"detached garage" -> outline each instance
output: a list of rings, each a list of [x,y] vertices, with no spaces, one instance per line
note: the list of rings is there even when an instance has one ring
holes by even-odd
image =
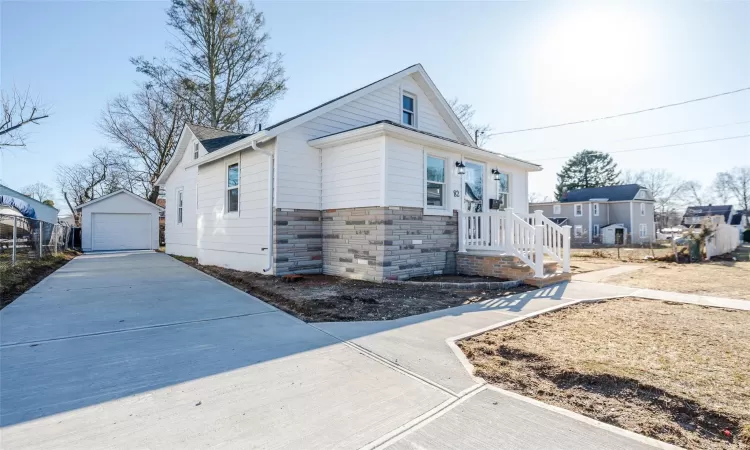
[[[159,247],[159,213],[164,209],[126,190],[121,190],[81,205],[77,208],[81,213],[82,237],[82,247],[84,252],[93,251],[141,250],[153,250]]]

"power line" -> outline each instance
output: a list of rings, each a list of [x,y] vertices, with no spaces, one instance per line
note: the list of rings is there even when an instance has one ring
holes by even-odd
[[[655,137],[677,134],[689,132],[719,128],[743,124],[750,123],[750,120],[746,121],[742,121],[725,124],[689,129],[676,131],[657,134],[638,136],[608,141],[608,143],[613,143]],[[561,150],[560,146],[555,148],[539,149],[531,149],[531,150],[508,153],[506,154],[513,156],[513,155],[518,156],[547,151]]]
[[[611,154],[616,153],[620,153],[637,151],[657,149],[696,144],[705,143],[743,138],[750,137],[750,133],[745,135],[742,135],[729,137],[706,140],[681,143],[657,146],[628,149],[611,151],[597,150],[594,151],[598,151]],[[571,158],[570,157],[574,155],[570,155],[566,156],[563,156],[539,159],[535,159],[535,161],[540,161]]]
[[[488,134],[487,137],[492,136],[508,134],[546,129],[593,122],[626,116],[663,109],[667,108],[691,103],[710,99],[722,96],[729,95],[745,91],[750,90],[750,86],[736,90],[722,93],[700,98],[693,99],[681,102],[664,105],[636,111],[624,113],[592,119],[582,120],[553,125],[515,130]]]

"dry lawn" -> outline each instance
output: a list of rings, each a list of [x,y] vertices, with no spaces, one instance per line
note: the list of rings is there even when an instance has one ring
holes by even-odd
[[[477,375],[504,388],[661,440],[692,449],[723,448],[750,448],[750,312],[729,310],[630,298],[576,306],[527,320],[458,343],[474,365]]]
[[[635,287],[671,291],[694,294],[750,300],[750,262],[744,261],[729,262],[719,261],[707,263],[687,264],[661,263],[654,262],[647,265],[640,270],[607,278],[601,282]]]

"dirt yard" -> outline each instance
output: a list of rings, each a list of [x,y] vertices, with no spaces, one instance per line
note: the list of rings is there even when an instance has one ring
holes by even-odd
[[[750,358],[750,312],[629,298],[575,306],[527,320],[458,343],[473,364],[477,375],[496,385],[647,436],[691,449],[750,448],[750,374],[747,369]]]
[[[750,262],[742,261],[718,261],[692,264],[679,264],[654,262],[646,265],[640,270],[607,278],[600,282],[643,288],[663,290],[694,294],[750,300]]]
[[[641,262],[646,260],[650,257],[658,258],[673,254],[673,249],[669,246],[663,246],[659,245],[652,249],[647,247],[619,248],[619,253],[617,248],[608,247],[594,248],[571,248],[571,256],[572,260],[578,260],[594,258],[613,260],[619,262]],[[683,248],[679,246],[678,250]]]
[[[75,257],[79,253],[73,252],[68,252],[39,259],[28,259],[20,261],[13,267],[8,260],[0,260],[0,309],[2,309],[40,281]]]
[[[438,289],[415,285],[383,284],[324,275],[305,275],[297,282],[284,282],[281,277],[264,276],[256,273],[239,271],[213,266],[202,266],[192,258],[173,256],[177,259],[265,301],[305,321],[312,322],[376,320],[389,320],[448,308],[535,289],[524,285],[517,288],[502,290],[463,290],[442,288]],[[429,277],[429,281],[448,281],[443,279]],[[474,281],[490,281],[486,279],[475,279]]]

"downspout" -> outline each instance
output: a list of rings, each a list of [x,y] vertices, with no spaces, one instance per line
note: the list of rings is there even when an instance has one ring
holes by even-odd
[[[273,151],[263,150],[257,146],[257,140],[253,140],[250,144],[253,149],[268,156],[268,248],[268,258],[267,267],[262,270],[265,274],[273,269],[274,228],[274,178],[274,155]]]

